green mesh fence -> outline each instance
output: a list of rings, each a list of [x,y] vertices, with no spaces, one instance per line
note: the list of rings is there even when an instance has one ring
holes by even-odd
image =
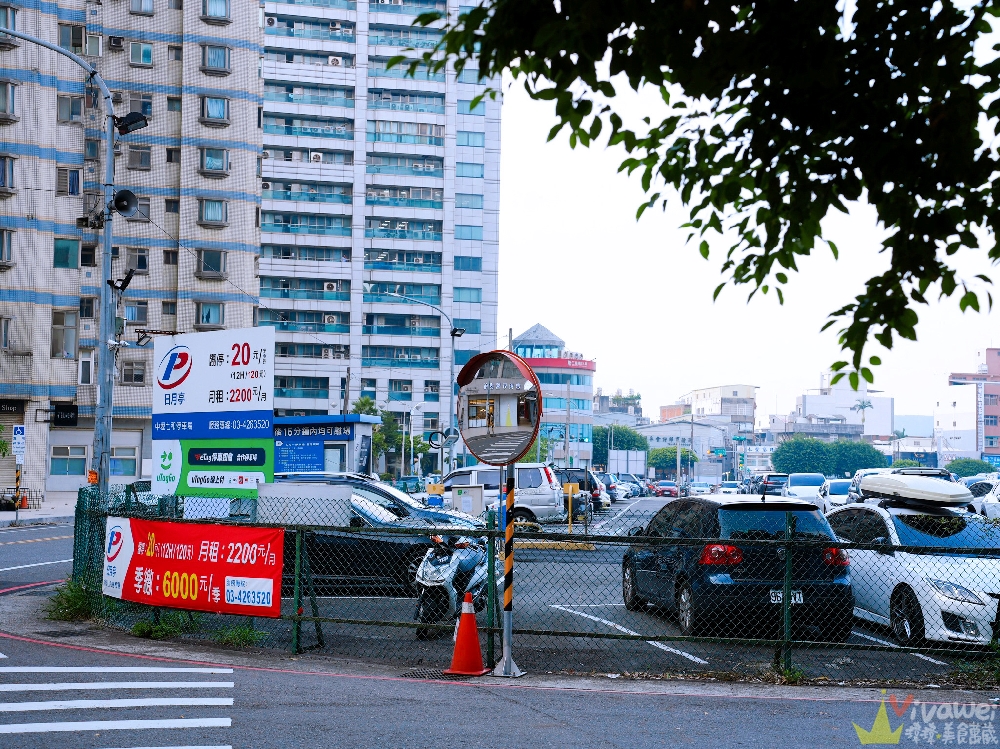
[[[964,511],[925,512],[866,504],[849,505],[825,517],[812,510],[785,511],[772,502],[729,511],[710,501],[681,498],[640,513],[587,515],[586,533],[580,524],[518,525],[515,533],[514,654],[520,668],[534,672],[721,675],[827,679],[844,683],[904,681],[983,686],[996,683],[1000,668],[996,645],[1000,596],[1000,528],[995,521]],[[349,523],[324,524],[325,499],[307,509],[308,524],[285,524],[281,619],[209,614],[135,604],[100,595],[106,518],[110,516],[274,527],[255,502],[232,500],[224,518],[205,519],[205,500],[155,496],[140,484],[113,489],[107,497],[84,488],[77,504],[73,575],[90,593],[97,621],[145,636],[176,637],[299,651],[313,649],[338,656],[416,667],[445,667],[451,658],[455,620],[447,610],[448,586],[457,603],[474,575],[486,575],[475,601],[485,660],[492,666],[501,649],[495,580],[502,578],[503,560],[486,552],[502,548],[502,531],[486,527],[487,518],[445,522],[421,516],[419,507],[401,503],[374,483],[353,486]],[[418,580],[418,572],[459,553],[480,555],[477,562],[433,590]]]

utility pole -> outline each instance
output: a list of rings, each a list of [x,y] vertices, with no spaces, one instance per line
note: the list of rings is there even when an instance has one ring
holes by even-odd
[[[693,476],[694,439],[694,419],[693,408],[692,406],[690,425],[691,423],[690,430],[689,463],[688,477],[690,482]]]

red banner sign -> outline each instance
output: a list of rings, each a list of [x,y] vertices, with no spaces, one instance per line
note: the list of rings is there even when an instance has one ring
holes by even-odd
[[[280,617],[284,529],[184,523],[108,517],[104,549],[103,594],[117,598],[157,606],[219,613],[269,617]]]

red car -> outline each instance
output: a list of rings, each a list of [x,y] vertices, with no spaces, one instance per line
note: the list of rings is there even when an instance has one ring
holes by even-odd
[[[663,480],[657,483],[654,488],[655,496],[662,497],[679,497],[679,490],[676,482]]]

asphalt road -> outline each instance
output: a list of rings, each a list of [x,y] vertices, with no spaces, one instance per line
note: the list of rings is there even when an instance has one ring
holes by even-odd
[[[531,677],[511,682],[490,677],[452,683],[330,670],[320,662],[308,666],[321,671],[305,672],[302,662],[262,657],[246,666],[211,651],[193,651],[186,661],[0,638],[4,659],[0,660],[0,744],[6,749],[98,749],[102,748],[217,749],[236,747],[396,747],[403,749],[452,747],[533,748],[577,746],[640,749],[668,746],[757,747],[825,746],[834,749],[859,746],[854,724],[871,729],[883,699],[876,691],[640,683]],[[922,708],[893,693],[887,714],[892,729],[920,724]],[[917,693],[917,699],[955,700],[957,696]],[[988,702],[988,697],[965,693],[956,699]],[[899,718],[893,707],[904,704]],[[981,736],[985,722],[976,722]]]
[[[50,524],[0,528],[0,592],[15,587],[41,582],[66,579],[71,574],[73,551],[73,525],[68,523]]]

